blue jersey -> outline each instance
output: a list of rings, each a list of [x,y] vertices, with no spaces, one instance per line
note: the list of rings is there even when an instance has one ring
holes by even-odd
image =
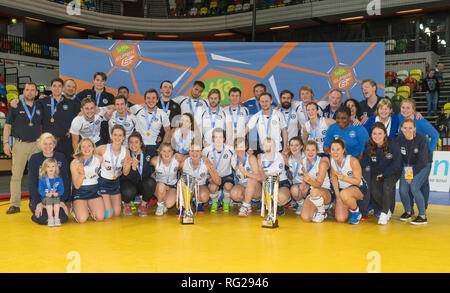
[[[39,187],[38,185],[39,192],[41,196],[41,200],[45,198],[46,198],[46,194],[51,192],[53,190],[58,194],[57,198],[61,198],[61,196],[64,192],[64,186],[63,181],[61,177],[49,178],[46,176],[39,178]],[[46,178],[48,178],[49,185],[48,186],[47,182]]]
[[[437,131],[429,121],[425,119],[418,119],[414,119],[416,126],[416,131],[421,134],[427,138],[429,148],[432,153],[436,148],[438,144],[439,137],[439,133]],[[401,123],[403,122],[404,118],[401,114],[398,114],[399,122],[399,127],[398,132],[401,133]]]
[[[369,139],[369,136],[364,126],[355,126],[352,124],[346,129],[340,128],[336,122],[328,128],[324,143],[324,147],[330,147],[332,141],[338,138],[343,139],[346,145],[346,149],[347,153],[354,157],[358,158],[358,155],[363,152],[366,144]]]

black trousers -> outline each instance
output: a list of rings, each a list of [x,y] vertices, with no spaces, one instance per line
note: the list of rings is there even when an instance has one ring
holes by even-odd
[[[368,170],[364,170],[363,168],[362,173],[362,175],[366,182],[368,187],[368,191],[367,194],[365,194],[363,199],[357,201],[357,204],[360,210],[362,217],[368,217],[368,207],[371,201],[370,182],[370,171]]]
[[[136,195],[142,195],[144,201],[148,202],[154,194],[156,189],[156,182],[153,178],[149,177],[145,177],[137,184],[125,178],[120,181],[120,188],[122,199],[125,203],[129,203],[134,200]]]
[[[381,211],[387,214],[390,209],[393,214],[392,206],[395,202],[395,189],[397,181],[400,179],[402,173],[400,172],[389,177],[376,180],[376,174],[371,175],[371,183],[370,192],[373,200],[377,205],[381,207]]]

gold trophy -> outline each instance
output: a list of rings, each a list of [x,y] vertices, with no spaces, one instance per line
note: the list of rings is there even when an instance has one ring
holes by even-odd
[[[278,224],[278,220],[276,219],[277,213],[278,192],[279,188],[279,178],[277,174],[267,176],[263,183],[261,204],[262,202],[261,212],[261,216],[265,218],[263,221],[262,227],[267,228],[275,228],[279,227]],[[265,216],[265,214],[266,208],[268,213],[266,218]]]
[[[196,178],[187,174],[183,174],[177,184],[177,199],[176,203],[177,209],[184,212],[180,217],[181,224],[194,224],[193,214],[191,206],[191,199],[194,192],[196,198],[196,202],[198,202],[199,187]]]

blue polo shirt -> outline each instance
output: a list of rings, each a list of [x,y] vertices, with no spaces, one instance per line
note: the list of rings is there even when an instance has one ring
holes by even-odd
[[[347,129],[343,129],[339,127],[337,123],[335,123],[328,128],[324,143],[324,147],[330,147],[332,141],[338,138],[343,139],[346,145],[346,149],[347,153],[354,157],[358,157],[359,154],[363,152],[366,144],[369,139],[369,135],[363,125],[355,126],[351,123]]]

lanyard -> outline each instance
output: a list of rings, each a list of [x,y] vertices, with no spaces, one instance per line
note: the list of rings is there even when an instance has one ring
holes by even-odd
[[[139,159],[140,161],[138,167],[138,172],[142,178],[143,168],[143,156],[144,158],[143,153],[141,149],[140,154],[140,159]],[[136,157],[135,156],[133,152],[131,152],[131,153],[132,158]]]
[[[318,134],[319,126],[321,121],[320,119],[322,118],[317,118],[316,126],[314,130],[312,127],[312,124],[311,119],[309,122],[311,126],[311,135],[314,140],[318,138]]]
[[[95,117],[94,115],[94,120],[91,122],[87,121],[91,124],[89,124],[89,128],[91,129],[93,139],[96,135],[95,126]]]
[[[301,165],[300,160],[304,157],[303,154],[301,154],[298,161],[295,161],[295,159],[294,155],[291,155],[291,158],[293,162],[293,166],[292,166],[294,170],[296,171],[292,172],[293,178],[294,180],[297,176],[299,168]]]
[[[291,107],[288,114],[288,118],[287,121],[285,116],[286,112],[284,110],[283,113],[284,115],[283,116],[286,122],[287,128],[289,128],[289,123],[291,119],[291,115],[293,108]]]
[[[411,143],[408,148],[407,151],[407,166],[410,166],[410,161],[412,153],[412,150],[411,152],[413,145],[414,147],[414,141],[415,137],[413,137],[413,138],[410,142],[412,142]],[[409,141],[407,139],[406,142],[408,143]],[[406,137],[404,138],[406,139]]]
[[[307,172],[305,173],[309,173],[311,170],[315,165],[318,159],[318,157],[316,156],[313,161],[311,165],[310,165],[308,160],[306,157],[305,161],[306,159],[306,170]]]
[[[269,160],[270,163],[267,166],[266,163],[267,163],[265,154],[263,154],[262,158],[262,162],[261,162],[264,168],[268,168],[272,165],[274,161],[275,153],[274,153],[270,162]]]
[[[48,177],[45,177],[47,186],[51,192],[52,194],[55,190],[54,185],[53,186],[51,185]]]
[[[169,101],[169,103],[168,101],[166,105],[165,103],[162,99],[161,97],[161,102],[162,108],[165,113],[167,113],[170,103],[170,99]]]
[[[100,100],[101,96],[101,94],[96,93],[96,105],[98,108]]]
[[[50,97],[51,101],[51,112],[52,120],[54,115],[57,111],[57,107],[60,102],[61,102],[62,98],[61,96],[59,103],[58,101],[55,108],[55,105],[54,104],[55,100],[53,96]]]
[[[187,139],[183,140],[183,135],[180,128],[180,140],[181,146],[180,153],[184,155],[185,153],[186,155],[188,148],[189,150],[189,146],[191,139],[191,131],[190,131],[186,134],[186,138]]]
[[[36,107],[36,105],[33,101],[33,107],[31,115],[28,109],[28,107],[25,103],[24,99],[21,100],[21,101],[23,105],[25,111],[30,121],[30,124],[31,124],[32,124],[32,120],[35,113]],[[29,125],[31,126],[32,126],[32,125]]]
[[[248,156],[247,153],[246,153],[243,160],[242,165],[242,167],[246,167],[245,166],[247,159]],[[236,154],[237,165],[236,168],[240,166],[240,163],[238,155]]]
[[[151,128],[151,124],[154,120],[155,118],[155,114],[152,114],[152,117],[150,121],[149,120],[148,106],[146,104],[145,109],[145,116],[147,127],[147,131],[149,132]],[[156,113],[156,109],[155,109],[153,113]]]
[[[198,98],[196,101],[195,112],[193,111],[192,104],[192,100],[190,96],[189,99],[189,104],[190,110],[193,116],[196,113],[199,106],[199,102],[200,102]]]
[[[215,146],[213,144],[213,152],[215,167],[217,169],[220,162],[224,153],[225,149],[225,148],[223,145],[221,152],[221,153],[218,160],[217,161],[216,154]]]
[[[303,114],[305,118],[305,120],[309,120],[309,118],[307,114],[305,106],[303,102],[300,102],[300,105],[302,109]]]
[[[162,163],[164,173],[168,174],[167,175],[166,182],[167,185],[169,182],[170,172],[170,168],[174,159],[174,157],[172,157],[169,163],[169,167],[168,165],[167,170],[166,172],[166,168],[163,161],[161,159],[161,165]]]
[[[214,114],[214,119],[212,119],[212,110],[210,105],[209,107],[209,115],[211,123],[212,130],[213,129],[215,128],[216,121],[218,114],[218,108]]]
[[[266,135],[268,138],[269,134],[269,130],[271,129],[269,129],[272,117],[273,111],[273,110],[272,108],[269,116],[268,122],[266,125],[265,121],[265,117],[262,111],[261,112],[262,120],[266,129]]]
[[[235,117],[233,114],[233,111],[231,109],[231,105],[229,108],[229,112],[231,116],[233,124],[233,127],[235,132],[237,131],[237,127],[240,111],[241,108],[239,104],[238,106],[236,116],[236,120]]]
[[[189,162],[192,168],[194,175],[195,178],[200,179],[198,178],[199,176],[199,172],[201,168],[202,160],[200,157],[199,164],[199,165],[196,171],[194,170],[193,161],[192,163],[192,158],[188,158],[191,160]]]
[[[110,144],[110,149],[111,163],[113,167],[113,171],[114,177],[116,177],[115,174],[116,176],[117,163],[120,156],[120,152],[119,150],[119,155],[115,158],[115,162],[114,160],[114,156],[112,144]]]
[[[261,111],[261,107],[258,100],[256,100],[256,102],[257,112]]]
[[[83,160],[83,166],[85,167],[89,165],[92,160],[94,156],[92,156],[86,161]]]
[[[338,170],[337,170],[340,175],[342,172],[343,166],[346,159],[346,156],[344,156],[340,164],[336,161],[334,162],[337,164],[335,164]]]
[[[123,120],[123,122],[120,122],[120,119],[116,111],[115,118],[115,124],[119,124],[125,127],[125,126],[127,119],[127,114],[126,112]]]

